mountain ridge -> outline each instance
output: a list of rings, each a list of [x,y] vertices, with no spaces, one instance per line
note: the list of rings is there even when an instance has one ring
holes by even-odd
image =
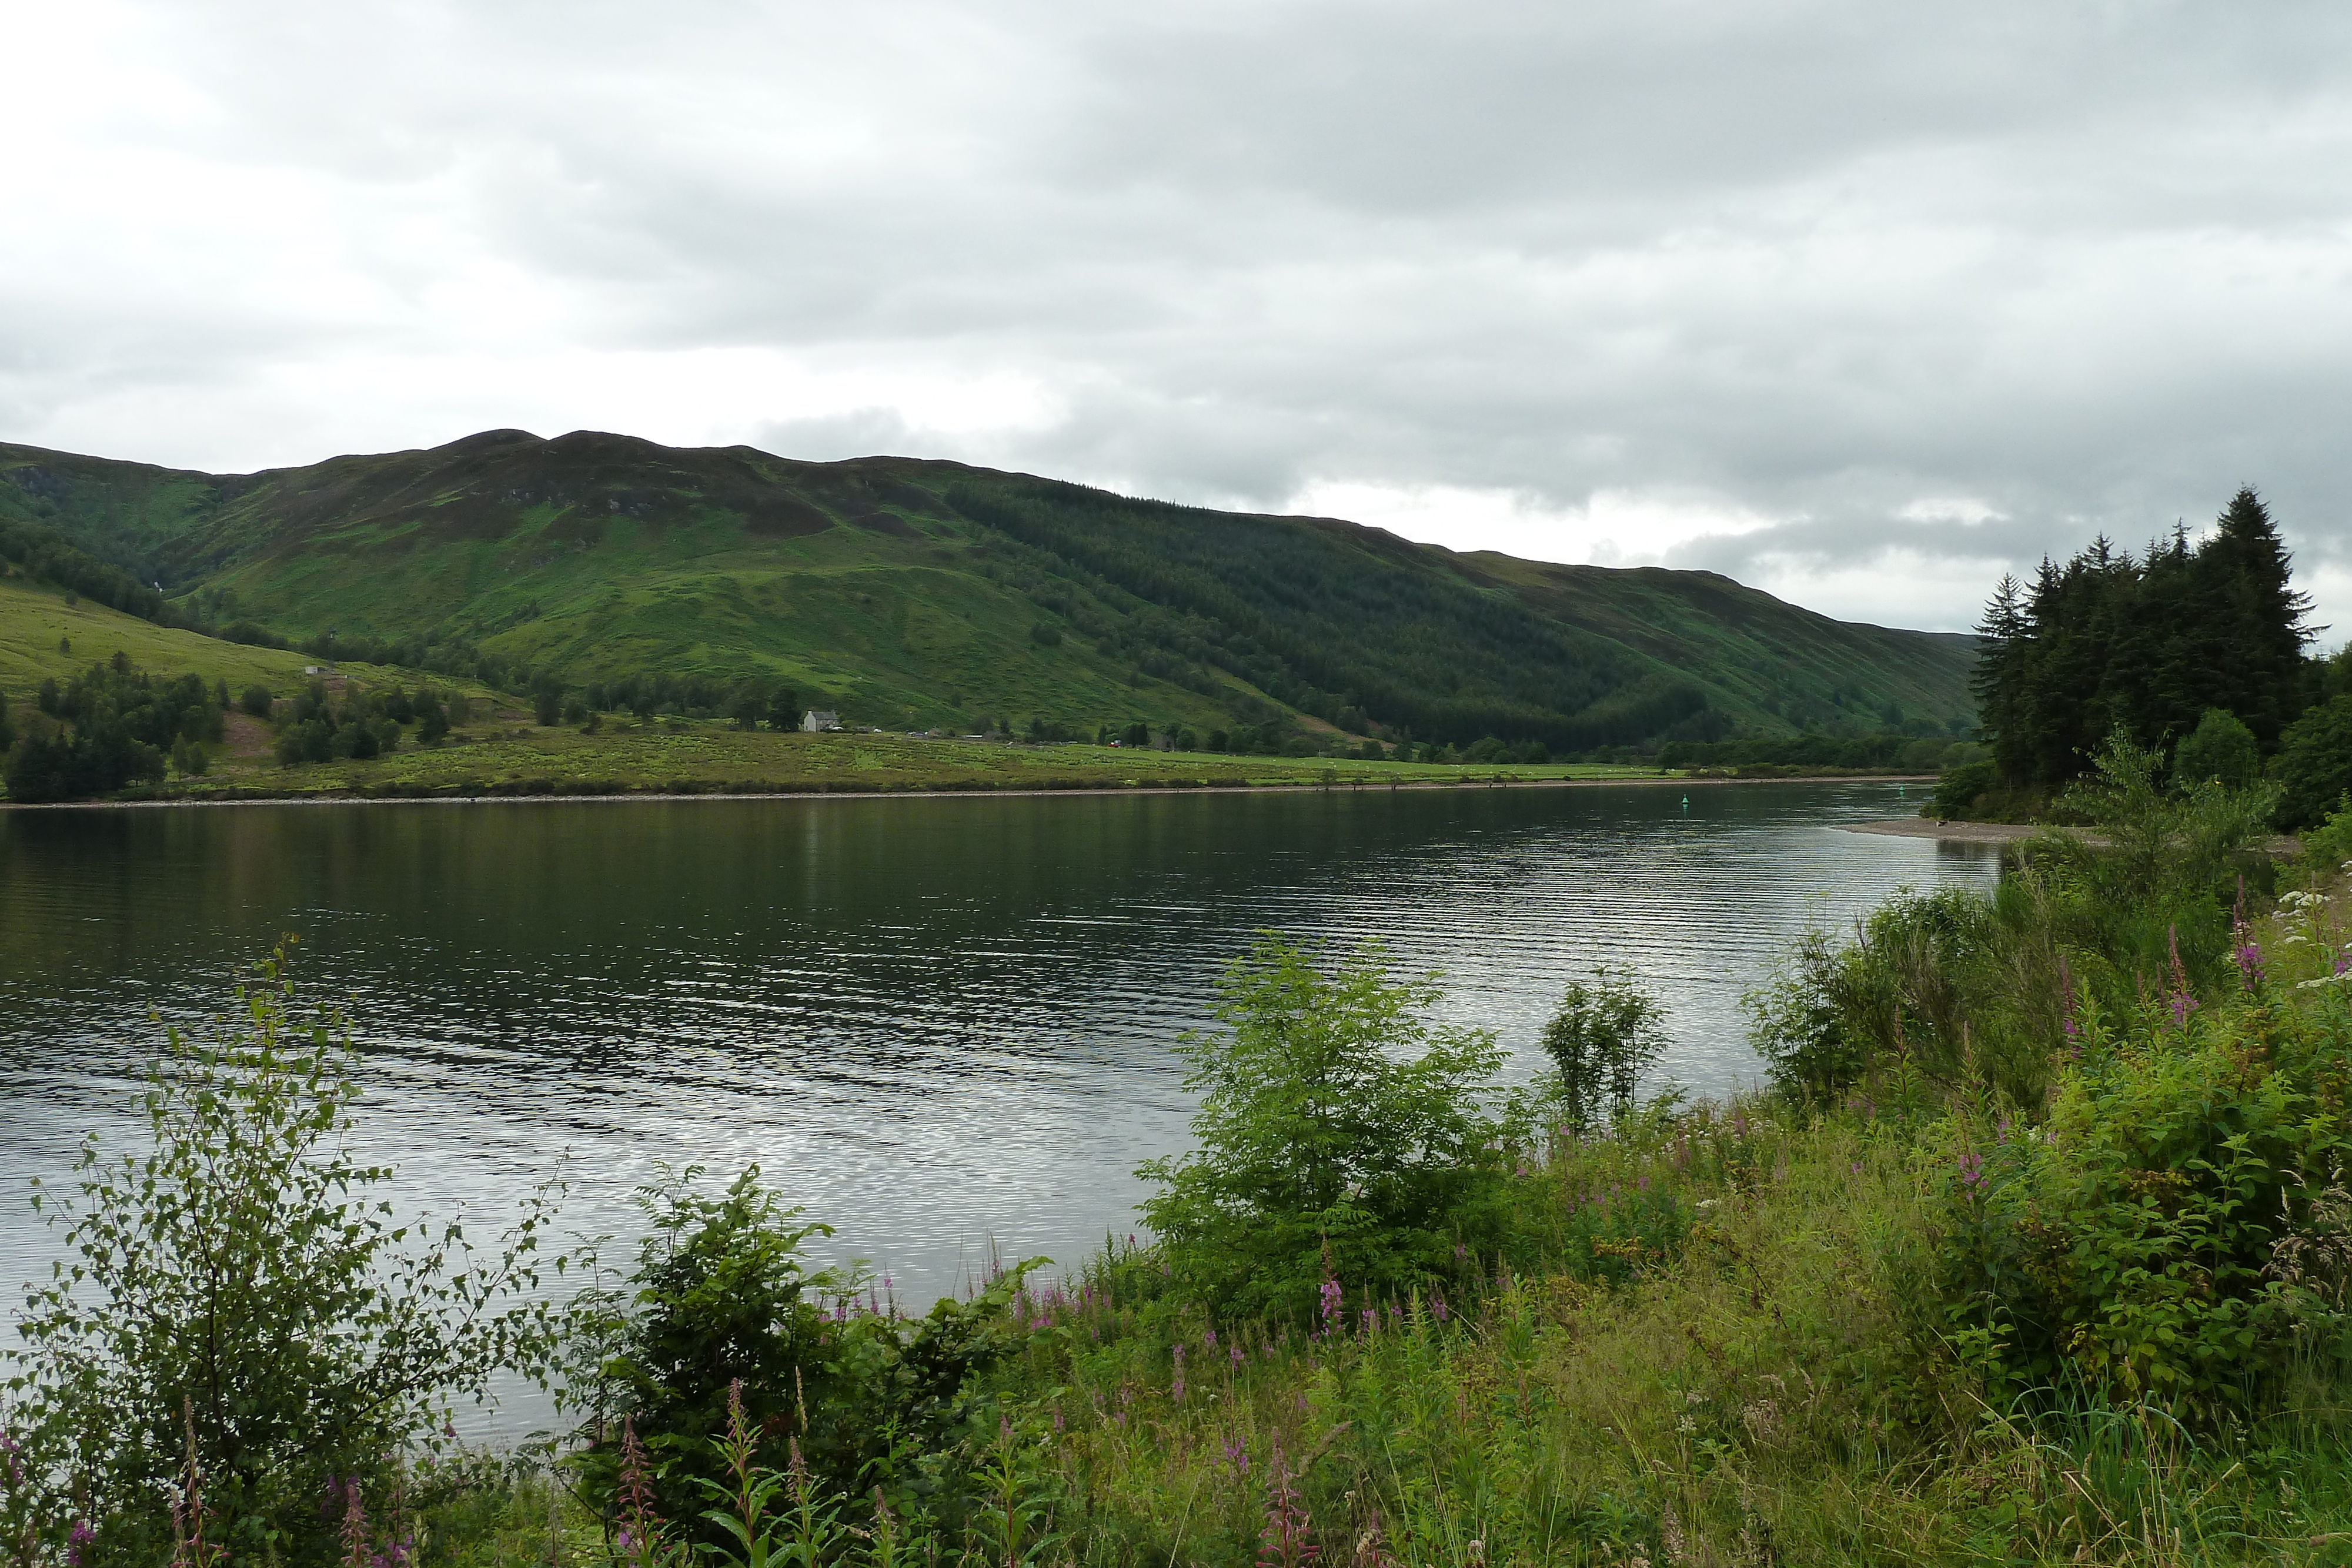
[[[179,613],[211,623],[252,619],[296,639],[456,650],[579,683],[656,670],[784,684],[889,727],[1028,717],[1081,725],[1134,716],[1209,726],[1299,725],[1465,742],[1488,733],[1574,749],[1827,727],[1957,732],[1968,723],[1972,638],[1837,622],[1715,573],[1563,565],[1426,545],[1347,518],[1221,512],[939,459],[877,456],[815,464],[747,446],[675,448],[617,433],[489,430],[441,445],[224,475],[0,444],[0,517],[50,529],[161,591]]]

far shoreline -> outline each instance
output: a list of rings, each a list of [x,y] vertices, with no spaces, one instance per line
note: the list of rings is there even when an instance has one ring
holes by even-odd
[[[845,790],[715,789],[686,791],[583,790],[525,794],[369,794],[319,791],[279,796],[209,797],[197,795],[156,799],[21,803],[0,800],[0,812],[280,806],[394,805],[458,806],[514,804],[781,800],[943,800],[1255,793],[1341,793],[1636,787],[1640,788],[1839,784],[1934,784],[1936,775],[1849,774],[1747,779],[1659,776],[1591,779],[1502,779],[1302,781],[1290,783],[1104,784],[1098,786],[1016,789],[989,787]],[[1848,831],[1899,834],[1899,823],[1860,824]]]

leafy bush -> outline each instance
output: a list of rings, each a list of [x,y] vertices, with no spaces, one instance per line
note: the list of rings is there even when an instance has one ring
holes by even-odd
[[[1590,981],[1570,982],[1540,1041],[1559,1072],[1555,1098],[1565,1124],[1581,1131],[1610,1114],[1631,1110],[1642,1074],[1654,1064],[1664,1047],[1664,1006],[1635,980],[1603,969]]]
[[[2225,708],[2206,708],[2196,729],[2175,748],[2171,774],[2176,787],[2184,789],[2210,782],[2233,789],[2242,789],[2257,781],[2263,766],[2254,733]]]
[[[1766,1063],[1769,1077],[1776,1092],[1801,1103],[1823,1103],[1866,1075],[1874,1063],[1868,1041],[1848,1024],[1849,950],[1835,947],[1827,933],[1815,929],[1803,934],[1768,982],[1742,998],[1749,1021],[1749,1040]]]
[[[1925,813],[1937,819],[1963,819],[1977,800],[2000,782],[1998,765],[1988,759],[1968,763],[1945,772],[1938,779]]]
[[[1377,945],[1367,944],[1324,973],[1308,949],[1270,935],[1226,969],[1215,1011],[1227,1032],[1187,1035],[1178,1049],[1194,1069],[1186,1084],[1203,1096],[1192,1125],[1199,1149],[1138,1167],[1162,1189],[1141,1206],[1176,1275],[1209,1300],[1241,1310],[1305,1309],[1330,1277],[1385,1286],[1412,1284],[1444,1266],[1499,1174],[1500,1157],[1486,1149],[1496,1129],[1481,1107],[1482,1092],[1503,1059],[1490,1032],[1430,1025],[1418,1015],[1437,998],[1433,984],[1391,980]]]
[[[2063,1024],[2056,1001],[2072,980],[2061,959],[2060,912],[2029,871],[2000,900],[1963,888],[1895,894],[1862,924],[1855,942],[1841,949],[1819,931],[1802,937],[1769,984],[1747,997],[1751,1041],[1765,1058],[1775,1087],[1802,1103],[1820,1103],[1875,1075],[1892,1074],[1941,1092],[1969,1082],[2027,1099],[2039,1092]]]
[[[266,718],[270,715],[273,703],[272,695],[268,685],[257,683],[247,686],[239,696],[239,705],[243,711],[252,716]]]
[[[713,1489],[730,1489],[730,1469],[793,1472],[824,1500],[860,1497],[881,1485],[886,1506],[900,1516],[938,1511],[941,1480],[961,1462],[955,1450],[967,1410],[961,1396],[973,1375],[1002,1358],[1018,1340],[1006,1311],[1038,1260],[1002,1275],[971,1300],[942,1300],[920,1321],[855,1301],[866,1276],[855,1270],[809,1270],[800,1255],[804,1242],[830,1228],[799,1219],[750,1166],[716,1197],[697,1191],[698,1166],[640,1191],[650,1227],[626,1298],[592,1298],[583,1311],[582,1348],[591,1364],[572,1396],[589,1407],[589,1446],[577,1460],[591,1499],[611,1518],[634,1503],[672,1521],[700,1520]],[[726,1456],[710,1439],[730,1430],[740,1452]]]
[[[2325,821],[2306,829],[2301,835],[2302,861],[2306,873],[2315,878],[2326,878],[2352,864],[2352,794],[2347,794],[2326,815]]]
[[[1955,1121],[1940,1255],[1950,1340],[2000,1396],[2056,1386],[2072,1375],[2130,1396],[2143,1392],[2212,1416],[2244,1406],[2284,1368],[2300,1332],[2341,1336],[2344,1244],[2339,1186],[2352,1147],[2343,1112],[2352,1075],[2352,1019],[2331,983],[2325,1005],[2290,1008],[2262,979],[2259,946],[2242,947],[2251,989],[2234,1001],[2200,1006],[2181,978],[2120,1015],[2084,1007],[2079,1062],[2062,1073],[2045,1125],[2034,1131],[1965,1114]],[[2286,1268],[2298,1259],[2325,1260],[2326,1269]]]
[[[2169,795],[2159,785],[2159,753],[2137,745],[2120,727],[2112,733],[2095,758],[2093,772],[2061,794],[2059,807],[2100,827],[2109,840],[2105,852],[2090,860],[2068,847],[2074,862],[2095,871],[2111,895],[2129,902],[2167,899],[2203,891],[2230,868],[2233,857],[2265,833],[2279,800],[2278,787],[2266,783],[2241,790],[2204,779]]]
[[[504,1237],[480,1250],[457,1224],[396,1223],[380,1193],[391,1172],[358,1162],[348,1144],[355,1097],[345,1019],[330,1008],[298,1019],[285,945],[236,991],[236,1011],[202,1041],[171,1029],[142,1103],[152,1143],[144,1153],[105,1156],[94,1134],[84,1146],[72,1195],[60,1200],[37,1184],[36,1207],[62,1229],[73,1264],[29,1293],[10,1385],[46,1483],[59,1489],[46,1512],[54,1524],[79,1518],[96,1534],[83,1563],[161,1563],[174,1539],[169,1489],[193,1464],[201,1472],[213,1540],[240,1561],[320,1562],[332,1555],[348,1486],[385,1484],[398,1455],[436,1442],[453,1398],[478,1393],[498,1368],[542,1369],[552,1353],[556,1322],[544,1303],[529,1301],[550,1208],[536,1197]]]
[[[2270,771],[2281,789],[2277,817],[2280,827],[2291,831],[2320,821],[2352,787],[2352,694],[2347,692],[2311,708],[2284,728]]]

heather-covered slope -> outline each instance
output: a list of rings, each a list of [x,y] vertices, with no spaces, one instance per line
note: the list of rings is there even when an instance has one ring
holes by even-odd
[[[1969,640],[1838,623],[1710,574],[1545,566],[1488,554],[1461,556],[1337,520],[1247,516],[1129,499],[1073,485],[944,463],[887,457],[811,465],[745,448],[672,449],[627,436],[582,432],[551,440],[500,430],[423,451],[340,457],[305,467],[221,477],[0,445],[0,520],[47,528],[166,592],[181,613],[215,624],[248,618],[294,638],[470,646],[577,681],[656,672],[782,683],[863,721],[898,727],[1035,716],[1078,724],[1137,718],[1213,726],[1297,721],[1465,742],[1489,733],[1571,748],[1817,727],[1957,726],[1968,719]]]

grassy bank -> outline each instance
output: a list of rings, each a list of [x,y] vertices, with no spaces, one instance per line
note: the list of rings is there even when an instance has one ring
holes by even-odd
[[[378,759],[281,766],[260,751],[229,755],[203,777],[168,781],[158,793],[195,798],[355,796],[963,790],[1337,784],[1340,785],[1656,777],[1643,768],[1586,766],[1470,768],[1323,758],[1295,759],[1166,752],[1082,745],[1037,746],[880,735],[747,733],[716,721],[613,721],[595,735],[562,727],[539,727],[514,715],[503,723],[463,728],[440,747],[419,747],[412,742]]]

